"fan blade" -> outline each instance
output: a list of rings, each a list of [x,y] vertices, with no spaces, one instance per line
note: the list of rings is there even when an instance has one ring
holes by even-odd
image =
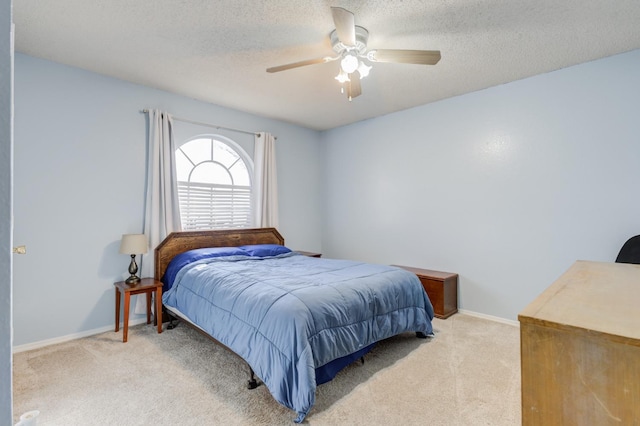
[[[362,93],[360,79],[360,74],[356,71],[348,75],[350,80],[347,84],[347,95],[350,101],[354,98],[361,95]]]
[[[269,68],[266,71],[270,73],[273,73],[299,67],[316,64],[329,62],[334,59],[330,57],[325,57],[323,58],[311,59],[283,65]]]
[[[353,14],[345,9],[338,7],[331,7],[333,19],[335,24],[337,34],[340,41],[347,46],[355,46],[356,42],[355,25],[355,18]]]
[[[370,60],[376,62],[404,63],[411,64],[436,65],[441,58],[440,51],[412,50],[384,49],[375,49],[368,52],[367,57]]]

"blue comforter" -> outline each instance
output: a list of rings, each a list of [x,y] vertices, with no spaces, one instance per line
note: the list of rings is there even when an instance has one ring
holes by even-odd
[[[352,353],[370,344],[403,332],[412,331],[432,334],[433,308],[416,274],[394,267],[341,260],[312,258],[295,253],[270,257],[231,256],[199,260],[180,269],[170,289],[163,294],[163,303],[178,310],[216,339],[243,357],[262,380],[279,403],[297,412],[296,422],[301,422],[315,403],[315,369],[335,359]]]

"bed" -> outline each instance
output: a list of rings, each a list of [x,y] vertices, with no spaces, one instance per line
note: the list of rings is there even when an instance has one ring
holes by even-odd
[[[301,423],[315,402],[316,386],[332,378],[339,369],[368,352],[376,342],[404,332],[415,332],[418,337],[432,336],[433,307],[416,275],[396,267],[343,260],[308,257],[287,248],[281,235],[273,228],[214,231],[196,231],[172,233],[155,249],[155,277],[164,282],[163,305],[170,314],[184,320],[243,358],[267,387],[276,401],[296,412],[295,422]]]

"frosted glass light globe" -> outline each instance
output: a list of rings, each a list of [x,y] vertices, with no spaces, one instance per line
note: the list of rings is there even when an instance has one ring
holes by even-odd
[[[359,63],[357,57],[353,55],[349,54],[348,53],[341,61],[341,67],[344,72],[348,74],[353,73],[358,67]]]

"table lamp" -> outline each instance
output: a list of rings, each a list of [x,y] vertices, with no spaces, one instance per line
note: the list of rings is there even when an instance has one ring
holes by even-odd
[[[130,285],[136,285],[141,279],[136,275],[138,271],[138,267],[135,260],[136,255],[147,253],[148,249],[148,245],[146,237],[144,234],[123,234],[119,251],[122,254],[129,254],[131,257],[131,261],[128,270],[131,276],[124,281]]]

